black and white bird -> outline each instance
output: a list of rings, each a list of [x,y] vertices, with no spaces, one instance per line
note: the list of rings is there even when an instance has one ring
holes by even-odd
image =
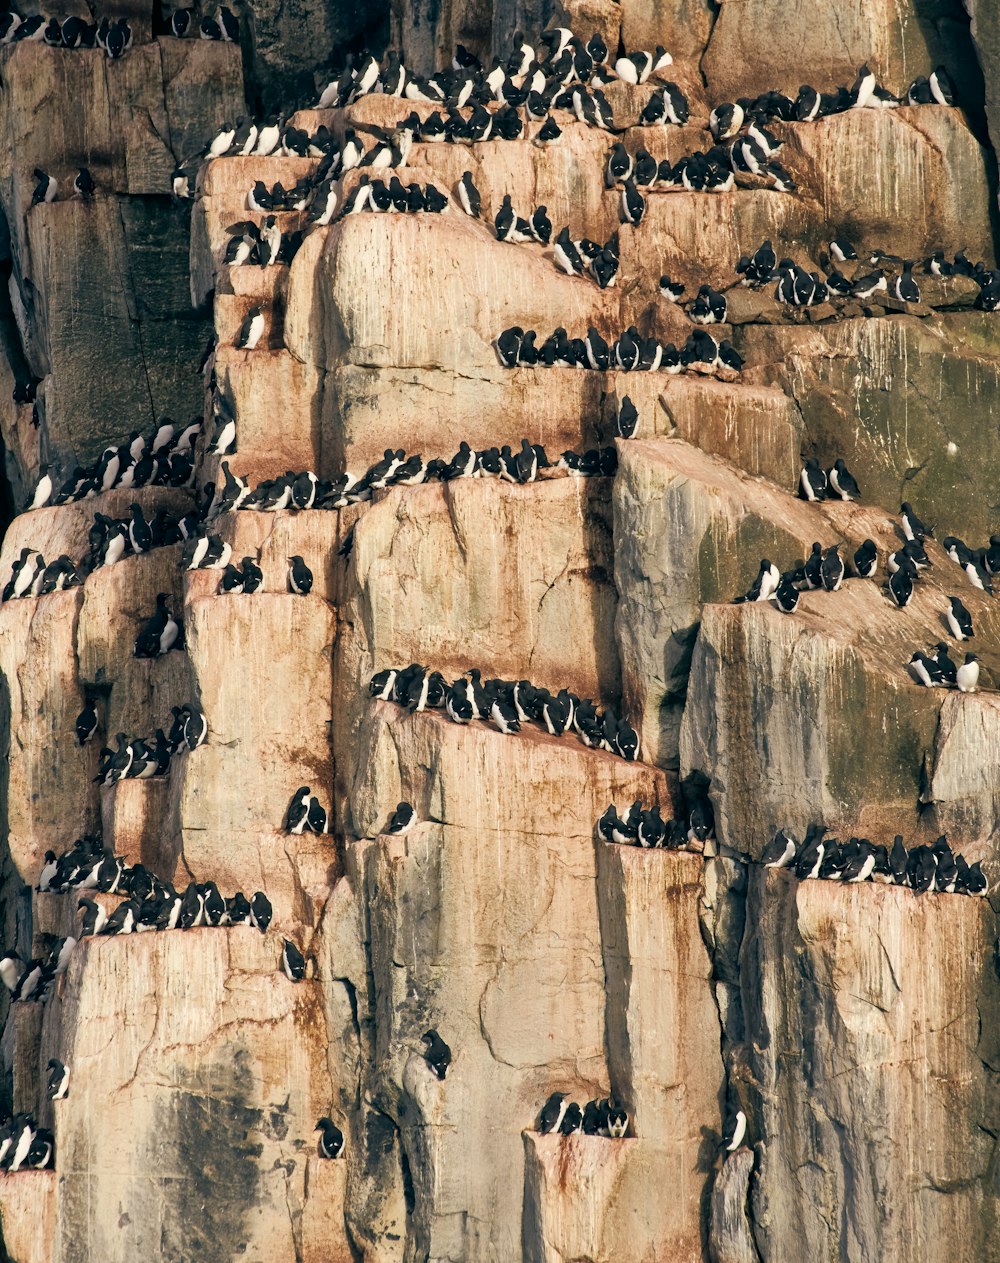
[[[58,181],[40,168],[35,168],[33,174],[36,182],[31,201],[32,206],[44,203],[50,203],[55,199],[58,189]]]
[[[723,1149],[727,1152],[735,1152],[743,1142],[747,1128],[747,1120],[744,1112],[738,1108],[734,1109],[730,1108],[727,1112],[724,1122],[722,1140]]]
[[[855,573],[862,578],[873,578],[877,572],[878,562],[878,553],[876,543],[867,537],[854,553],[853,558]]]
[[[437,1031],[431,1027],[421,1038],[425,1045],[424,1058],[435,1076],[440,1080],[444,1081],[449,1066],[452,1060],[452,1054],[450,1048],[441,1038]]]
[[[780,868],[787,867],[795,857],[797,847],[794,839],[788,836],[783,830],[779,829],[775,834],[772,840],[764,849],[761,856],[761,864],[767,868]]]
[[[826,498],[828,486],[828,479],[817,458],[806,458],[799,480],[799,495],[802,499],[812,502],[820,501]]]
[[[638,422],[638,411],[628,395],[624,395],[621,400],[616,417],[616,432],[622,439],[628,439],[634,436]]]
[[[287,577],[289,591],[296,594],[307,595],[311,591],[313,584],[313,574],[300,555],[295,555],[288,558],[290,564]]]
[[[832,592],[838,591],[841,586],[845,572],[844,560],[839,555],[839,545],[833,545],[825,550],[821,565],[821,576],[823,588],[827,591]]]
[[[323,1117],[317,1121],[315,1130],[320,1133],[318,1144],[319,1157],[323,1159],[337,1159],[341,1154],[344,1147],[344,1137],[342,1132],[332,1121],[329,1117]]]
[[[407,831],[414,823],[415,815],[412,805],[407,802],[403,801],[398,804],[389,821],[385,830],[387,834],[401,834]]]
[[[849,471],[843,458],[837,458],[832,468],[827,471],[827,479],[830,487],[841,500],[848,501],[858,500],[860,496],[860,490],[856,481]]]
[[[459,203],[468,216],[479,219],[481,211],[481,196],[473,181],[471,172],[465,170],[457,187],[457,195]]]
[[[134,654],[135,658],[153,658],[167,653],[176,645],[180,634],[180,625],[170,612],[167,603],[170,598],[168,593],[159,593],[156,598],[156,612],[149,618],[140,631],[135,643]]]
[[[899,608],[905,608],[913,596],[913,582],[906,569],[901,568],[889,575],[888,584],[888,590],[890,598]]]
[[[541,1109],[537,1122],[537,1131],[541,1134],[551,1134],[558,1131],[568,1105],[567,1094],[560,1091],[551,1094]]]
[[[75,724],[75,730],[78,743],[82,747],[93,737],[98,725],[98,715],[95,701],[92,697],[86,703],[83,709],[77,717]]]
[[[744,600],[749,603],[756,602],[766,602],[775,593],[780,582],[781,577],[777,567],[769,559],[765,558],[760,561],[758,574],[753,584],[746,594]]]
[[[265,322],[260,305],[254,305],[249,311],[241,324],[234,344],[238,349],[255,350],[264,332]]]
[[[288,834],[301,835],[307,826],[311,791],[311,786],[301,786],[293,796],[286,813],[285,829]]]
[[[967,652],[964,662],[957,668],[956,677],[956,685],[959,691],[963,693],[975,692],[978,686],[980,671],[979,660],[975,654]]]
[[[934,528],[926,526],[917,516],[909,502],[902,502],[901,507],[901,525],[907,541],[915,541],[920,542],[934,535]]]
[[[303,980],[306,974],[306,960],[294,943],[286,937],[284,941],[281,959],[281,967],[289,981],[296,982]]]
[[[67,1067],[57,1059],[51,1058],[48,1062],[47,1090],[48,1098],[53,1101],[65,1099],[68,1093],[70,1073]]]
[[[45,506],[51,497],[54,489],[54,484],[51,472],[52,466],[47,463],[42,463],[39,468],[39,476],[31,502],[26,507],[25,511],[35,510]]]
[[[96,186],[89,170],[85,167],[80,167],[73,183],[74,193],[87,201],[91,197],[92,197],[96,190]]]
[[[957,640],[961,641],[974,637],[973,622],[971,614],[958,597],[949,596],[949,607],[945,615],[952,636]]]

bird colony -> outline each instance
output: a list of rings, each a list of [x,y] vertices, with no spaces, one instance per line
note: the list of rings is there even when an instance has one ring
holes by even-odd
[[[17,1201],[13,1183],[78,1169],[89,1129],[119,1130],[94,1114],[101,1056],[79,1051],[98,970],[154,980],[166,1078],[220,1102],[201,1141],[160,1113],[185,1190],[215,1170],[212,1198],[266,1205],[280,1232],[219,1213],[185,1257],[262,1259],[789,1260],[800,1257],[787,1171],[835,1163],[826,1130],[806,1143],[808,1092],[767,1051],[798,1061],[791,959],[823,976],[845,970],[829,927],[858,925],[905,940],[933,973],[931,926],[982,961],[996,863],[986,824],[919,743],[993,728],[1000,534],[978,546],[959,494],[934,507],[869,497],[847,421],[777,434],[781,367],[846,327],[888,340],[904,321],[988,320],[1000,302],[1000,270],[961,241],[870,240],[862,211],[797,230],[796,206],[819,205],[810,134],[876,137],[873,115],[964,128],[960,77],[943,64],[889,85],[862,63],[851,81],[718,100],[665,43],[634,50],[608,32],[565,26],[522,37],[491,59],[458,44],[450,64],[421,75],[396,51],[345,55],[342,72],[281,113],[230,118],[179,160],[161,195],[192,222],[192,264],[215,321],[201,364],[203,416],[122,424],[83,460],[45,440],[51,374],[20,363],[11,395],[39,438],[34,483],[5,545],[0,635],[3,673],[48,672],[45,609],[97,626],[51,752],[66,801],[15,859],[1,977],[9,993],[6,1116],[0,1131],[0,1209],[6,1241],[21,1214],[41,1239],[75,1211],[54,1183]],[[917,1155],[926,1081],[914,1070],[911,1095],[886,1088],[883,1148],[863,1171],[864,1125],[845,1115],[844,1180],[815,1186],[807,1246],[836,1240],[842,1259],[869,1259],[863,1207]],[[846,698],[901,730],[920,802],[904,810],[874,782],[845,792],[817,734],[851,728]],[[169,1023],[200,1002],[183,972],[225,957],[225,989],[251,996],[242,1019],[213,999],[235,1051],[216,1081],[198,1079]],[[11,67],[25,41],[128,66],[141,49],[128,19],[10,13],[0,23]],[[789,704],[808,726],[801,762],[753,728],[781,710],[782,672],[829,652],[840,663],[823,697],[819,670]],[[94,163],[32,171],[26,215],[113,196]],[[228,8],[162,14],[152,40],[240,44],[253,36]],[[978,1211],[959,1203],[906,1257],[944,1260]],[[887,957],[884,1014],[905,1003],[917,1030],[925,982]],[[257,1053],[239,1024],[254,1011],[286,1032],[287,1051]],[[664,226],[690,219],[737,251],[684,249]],[[112,1170],[153,1160],[125,1117]],[[437,339],[426,372],[404,358],[407,322]],[[878,659],[879,685],[849,685],[867,651]],[[929,1181],[971,1188],[979,1177],[949,1165]],[[289,1182],[279,1198],[265,1191],[264,1154]],[[407,374],[432,396],[449,373],[454,394],[415,404]],[[466,378],[486,384],[473,410],[458,401]],[[123,1111],[142,1059],[114,1087]],[[289,368],[326,386],[280,387]],[[351,266],[369,278],[344,298]],[[126,1241],[156,1248],[142,1223]],[[734,692],[756,719],[734,719]]]

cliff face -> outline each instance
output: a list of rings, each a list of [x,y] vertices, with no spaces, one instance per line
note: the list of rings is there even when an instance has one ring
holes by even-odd
[[[973,587],[938,542],[950,533],[978,546],[995,528],[1000,314],[976,309],[973,280],[919,275],[923,301],[794,308],[736,282],[734,263],[766,239],[813,271],[835,236],[892,254],[994,261],[997,12],[982,0],[859,0],[829,7],[758,0],[490,4],[448,0],[366,11],[332,3],[247,8],[237,44],[153,34],[153,13],[133,5],[134,45],[120,61],[25,40],[0,49],[0,196],[9,237],[9,302],[0,313],[0,423],[13,502],[29,503],[44,461],[59,485],[132,435],[205,416],[179,484],[122,488],[16,515],[0,549],[0,583],[26,549],[82,560],[96,519],[194,515],[231,472],[253,486],[291,471],[361,474],[390,448],[448,461],[458,449],[541,443],[549,455],[613,445],[618,466],[581,479],[555,467],[523,486],[491,477],[388,487],[348,507],[219,513],[210,534],[264,573],[258,594],[222,593],[219,569],[187,569],[180,538],[93,568],[79,586],[0,603],[4,944],[27,963],[79,928],[81,895],[113,914],[122,893],[35,890],[45,859],[86,833],[182,892],[190,881],[269,896],[272,922],[81,938],[44,1002],[5,1002],[2,1104],[54,1130],[55,1169],[0,1173],[2,1246],[14,1263],[242,1260],[253,1262],[754,1263],[999,1260],[1000,998],[991,901],[893,886],[806,880],[759,863],[776,828],[920,843],[940,835],[997,883],[1000,617],[994,597]],[[603,184],[610,135],[556,109],[562,136],[467,145],[415,142],[399,178],[448,193],[448,214],[352,215],[308,233],[289,264],[228,266],[224,252],[253,185],[314,178],[319,157],[225,155],[199,166],[193,203],[169,198],[172,170],[247,108],[284,106],[295,126],[373,141],[413,109],[425,120],[435,106],[372,93],[340,109],[313,109],[339,51],[386,28],[413,72],[449,64],[457,42],[485,58],[558,22],[630,49],[665,44],[675,61],[645,86],[607,85],[626,149],[672,160],[709,147],[712,106],[774,87],[850,85],[863,61],[896,93],[943,62],[959,86],[959,109],[925,104],[773,124],[795,193],[747,180],[728,193],[651,192],[639,227],[619,223],[620,192]],[[517,736],[371,697],[372,673],[414,662],[454,679],[472,668],[615,706],[640,735],[635,762],[526,722]],[[660,374],[500,365],[492,340],[506,327],[613,338],[629,325],[681,346],[694,326],[658,286],[659,276],[728,290],[727,336],[744,369]],[[879,548],[879,580],[803,594],[789,617],[767,603],[735,603],[765,556],[787,570],[818,540],[850,557],[866,538]],[[556,270],[550,248],[498,242],[490,224],[505,193],[522,216],[540,204],[576,238],[620,239],[620,273],[613,289]],[[701,784],[716,821],[706,853],[613,844],[594,829],[608,805],[640,803],[686,823]],[[205,714],[207,740],[171,756],[167,774],[100,784],[99,747],[171,729],[172,709],[195,702]],[[945,635],[948,596],[958,593],[974,618],[982,692],[919,688],[905,664]],[[881,585],[904,497],[939,529],[911,604],[896,609]],[[538,1109],[557,1090],[581,1104],[613,1094],[630,1118],[626,1136],[539,1134]],[[844,458],[863,486],[861,501],[808,504],[794,496],[803,457]],[[133,653],[160,592],[183,622],[183,647],[150,659]],[[686,126],[631,126],[665,79],[681,85],[692,109]],[[285,811],[301,785],[330,813],[326,832],[288,833]],[[313,1127],[328,1115],[345,1134],[342,1157],[319,1157]],[[443,1080],[432,1073],[420,1038],[433,1027],[454,1056]],[[462,215],[454,190],[467,169],[483,197],[483,219]],[[740,1107],[749,1121],[743,1145],[721,1151],[722,1117]],[[69,1096],[50,1102],[44,1086],[50,1057],[70,1068]],[[300,555],[315,576],[308,596],[288,591],[287,561]],[[280,968],[284,938],[305,955],[305,978],[294,983]],[[266,329],[254,351],[234,345],[254,306]],[[35,166],[59,178],[55,201],[34,203]],[[616,437],[626,395],[639,413],[634,439]],[[93,702],[98,735],[80,746],[76,718]],[[236,445],[214,452],[215,432],[233,415]],[[88,199],[70,195],[81,165],[98,186]],[[413,806],[411,829],[387,831],[399,803]],[[285,232],[306,226],[302,212],[279,213]]]

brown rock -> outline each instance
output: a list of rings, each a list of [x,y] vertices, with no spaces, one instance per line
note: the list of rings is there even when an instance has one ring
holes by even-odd
[[[780,9],[762,0],[738,0],[721,6],[702,64],[713,101],[725,101],[778,88],[794,96],[800,83],[809,83],[823,91],[832,91],[838,83],[853,84],[859,65],[867,61],[881,83],[895,93],[904,93],[914,77],[945,61],[958,79],[962,70],[975,62],[960,23],[943,19],[938,5],[915,0],[899,5],[881,0],[855,0],[828,10],[798,2]]]
[[[751,1063],[760,1094],[760,1114],[750,1122],[767,1140],[753,1198],[756,1232],[764,1257],[778,1261],[821,1256],[830,1249],[847,1251],[849,1257],[903,1256],[916,1247],[928,1258],[959,1252],[972,1259],[986,1252],[995,1196],[990,1175],[996,1112],[989,1067],[996,1052],[992,1018],[981,1024],[980,1015],[997,1011],[997,986],[988,946],[992,916],[984,901],[954,895],[925,899],[899,888],[794,881],[786,871],[752,874],[743,960]]]

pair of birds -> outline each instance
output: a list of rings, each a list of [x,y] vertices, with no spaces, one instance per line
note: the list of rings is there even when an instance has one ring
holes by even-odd
[[[56,200],[59,184],[58,180],[43,169],[37,167],[32,171],[35,181],[31,201],[32,206],[51,203]],[[96,191],[97,187],[89,170],[85,167],[79,167],[72,183],[73,194],[86,201],[90,200]]]
[[[204,40],[240,43],[240,27],[239,20],[234,12],[226,6],[220,6],[214,15],[206,15],[199,19],[194,8],[182,8],[174,10],[163,24],[159,34],[169,34],[176,38],[199,38]]]
[[[566,1135],[581,1134],[601,1136],[609,1138],[620,1138],[626,1135],[629,1124],[629,1114],[612,1097],[591,1100],[583,1107],[570,1099],[567,1093],[558,1090],[548,1097],[537,1118],[536,1130],[541,1134],[555,1134]]]
[[[328,814],[318,798],[312,794],[311,786],[301,786],[295,792],[289,804],[285,818],[285,831],[292,835],[300,835],[307,831],[316,834],[323,834],[327,832]]]
[[[816,457],[807,457],[799,476],[798,493],[800,498],[813,503],[829,499],[839,499],[843,501],[858,501],[861,496],[859,485],[847,466],[844,458],[837,457],[832,466],[825,470]],[[904,501],[903,509],[904,513],[911,512],[911,507]]]
[[[416,714],[427,708],[444,708],[453,722],[466,724],[478,719],[491,722],[504,735],[520,732],[522,723],[531,721],[539,724],[551,735],[560,736],[571,730],[575,731],[585,746],[606,750],[630,761],[639,757],[639,741],[637,732],[609,707],[601,714],[591,699],[583,699],[563,688],[556,695],[527,681],[483,680],[481,672],[475,668],[450,683],[438,672],[434,672],[417,663],[402,669],[388,668],[375,673],[369,683],[369,694],[377,700],[394,701]]]
[[[40,1127],[31,1115],[20,1112],[5,1120],[0,1127],[0,1170],[12,1174],[22,1170],[33,1169],[39,1170],[50,1169],[54,1166],[55,1149],[53,1133],[48,1129]]]

